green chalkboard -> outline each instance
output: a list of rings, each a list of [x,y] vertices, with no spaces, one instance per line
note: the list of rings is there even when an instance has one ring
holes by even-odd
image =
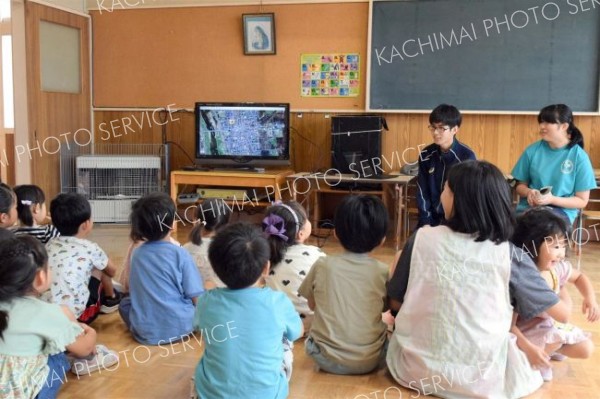
[[[443,102],[454,104],[461,110],[486,111],[529,111],[534,112],[551,103],[566,103],[576,112],[599,112],[600,40],[600,0],[563,0],[545,1],[523,0],[467,0],[381,1],[375,0],[371,3],[367,108],[371,110],[401,111],[428,110]]]

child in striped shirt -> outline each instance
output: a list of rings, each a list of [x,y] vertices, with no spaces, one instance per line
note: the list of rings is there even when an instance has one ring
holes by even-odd
[[[17,198],[17,210],[19,222],[19,226],[14,231],[15,235],[20,235],[27,234],[36,238],[45,244],[51,239],[60,235],[58,231],[52,224],[48,223],[50,220],[46,206],[44,193],[41,188],[35,185],[20,185],[14,188]]]

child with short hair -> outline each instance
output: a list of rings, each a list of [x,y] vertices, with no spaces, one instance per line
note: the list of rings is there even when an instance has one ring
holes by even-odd
[[[524,249],[527,254],[533,259],[542,275],[547,281],[551,289],[562,297],[567,296],[565,283],[573,283],[583,297],[582,310],[590,323],[600,319],[600,308],[596,300],[594,289],[588,277],[579,270],[573,268],[570,262],[565,259],[565,244],[569,235],[569,228],[564,218],[546,206],[527,209],[517,220],[516,228],[512,240],[513,244]],[[546,358],[546,367],[539,368],[545,381],[552,380],[552,369],[549,365],[548,353],[554,359],[561,359],[565,356],[576,358],[590,358],[594,345],[590,338],[590,334],[584,332],[576,326],[556,322],[546,312],[527,321],[520,317],[516,321],[516,330],[512,330],[518,338],[519,347],[524,351],[532,363],[536,362],[535,358],[541,356]]]
[[[235,223],[226,226],[216,233],[209,248],[209,259],[217,276],[226,284],[228,288],[217,288],[209,291],[199,298],[194,324],[198,330],[210,333],[203,336],[205,343],[204,354],[196,369],[195,376],[196,392],[203,398],[286,398],[288,394],[288,378],[292,364],[291,356],[284,356],[284,340],[294,341],[302,335],[302,323],[292,304],[285,294],[263,287],[263,280],[269,271],[269,245],[258,228],[246,223]]]
[[[218,230],[229,222],[231,214],[231,210],[224,201],[223,199],[209,198],[204,201],[196,207],[195,224],[189,234],[189,242],[182,246],[192,255],[204,283],[204,288],[208,290],[217,287],[225,287],[225,285],[216,275],[208,259],[208,249],[213,237]]]
[[[334,220],[336,236],[346,251],[344,253],[318,258],[299,289],[299,294],[306,298],[310,307],[315,312],[312,326],[305,343],[306,353],[313,358],[319,368],[334,374],[365,374],[375,369],[384,360],[387,346],[387,326],[382,320],[382,313],[386,307],[386,282],[388,278],[388,266],[368,255],[384,242],[388,227],[388,213],[381,199],[371,195],[349,195],[344,198],[336,211]]]
[[[18,219],[17,208],[17,200],[16,195],[12,189],[7,185],[3,183],[0,183],[0,228],[10,228],[15,224]]]
[[[100,313],[109,313],[117,310],[122,296],[113,288],[111,277],[115,276],[116,268],[103,250],[95,243],[87,239],[93,228],[93,224],[90,205],[87,199],[79,193],[64,193],[58,195],[51,201],[50,208],[55,226],[61,235],[52,239],[46,245],[49,258],[49,265],[53,281],[48,292],[44,297],[50,302],[65,305],[75,314],[79,321],[88,324],[94,321]]]
[[[0,314],[0,396],[5,399],[16,398],[55,398],[70,366],[63,351],[68,350],[72,355],[86,356],[95,351],[96,333],[90,326],[77,323],[74,316],[66,307],[48,303],[38,299],[41,293],[48,289],[51,281],[47,263],[48,257],[43,244],[31,236],[26,236],[4,238],[0,243]]]
[[[17,197],[17,208],[18,218],[20,222],[20,226],[14,230],[15,235],[20,235],[27,234],[33,236],[45,244],[52,238],[56,237],[60,234],[54,225],[48,224],[49,220],[45,200],[45,195],[41,188],[35,185],[19,185],[13,189]]]
[[[171,230],[175,220],[176,208],[172,199],[165,193],[156,192],[145,195],[134,203],[131,214],[131,237],[134,242],[143,241],[141,245],[133,251],[131,259],[131,271],[129,283],[130,295],[122,300],[119,311],[122,318],[136,340],[142,344],[155,345],[179,341],[192,332],[196,298],[203,293],[202,280],[190,255],[186,250],[170,242]]]
[[[419,156],[417,184],[418,228],[425,225],[438,226],[444,219],[444,211],[440,199],[449,168],[453,165],[468,160],[476,159],[474,152],[467,146],[456,139],[462,120],[461,112],[455,107],[447,104],[440,104],[429,115],[429,129],[433,137],[434,142],[422,150]]]
[[[303,244],[311,236],[312,226],[304,209],[296,200],[280,203],[276,203],[267,209],[262,224],[263,231],[269,241],[271,254],[270,260],[271,270],[266,279],[267,286],[271,288],[285,293],[292,302],[303,322],[305,331],[309,331],[313,317],[313,312],[309,307],[306,299],[298,295],[299,287],[317,259],[326,255],[317,246]]]

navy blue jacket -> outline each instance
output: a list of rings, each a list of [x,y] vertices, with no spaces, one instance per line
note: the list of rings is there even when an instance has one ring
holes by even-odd
[[[417,180],[417,191],[416,195],[417,201],[419,218],[418,227],[425,225],[438,226],[444,219],[444,211],[440,200],[440,196],[446,180],[447,172],[452,165],[467,160],[472,160],[476,159],[474,152],[467,146],[461,143],[455,138],[449,150],[444,153],[437,144],[432,144],[428,146],[420,153],[419,160],[419,170]]]

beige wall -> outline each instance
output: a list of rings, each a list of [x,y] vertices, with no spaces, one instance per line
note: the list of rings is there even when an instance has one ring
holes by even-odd
[[[13,71],[14,93],[15,127],[14,144],[23,146],[27,144],[29,137],[29,127],[28,118],[26,65],[25,36],[25,6],[23,2],[12,0],[11,5],[12,32],[13,40]],[[15,184],[31,183],[31,162],[25,157],[20,162],[15,159],[13,165],[15,173]]]
[[[86,0],[87,10],[101,10],[109,12],[130,8],[146,8],[169,7],[183,7],[206,6],[228,6],[251,5],[256,5],[260,7],[260,5],[281,4],[298,4],[321,3],[343,3],[368,2],[365,0],[113,0]],[[260,8],[255,11],[260,13]],[[62,0],[65,2],[69,0]]]

